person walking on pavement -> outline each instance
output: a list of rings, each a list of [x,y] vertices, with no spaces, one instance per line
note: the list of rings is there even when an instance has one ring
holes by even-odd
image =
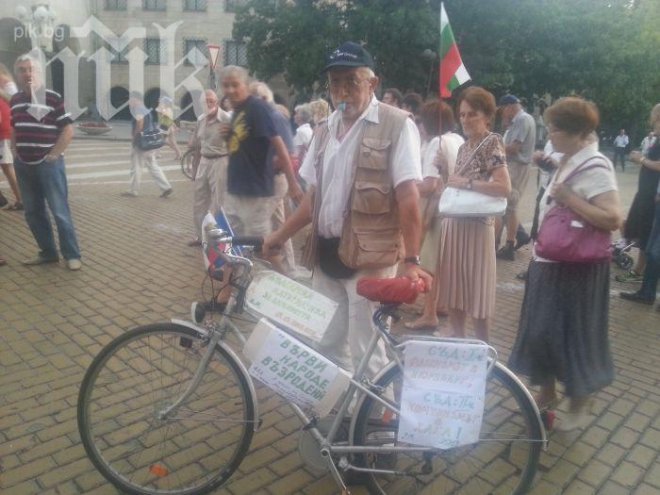
[[[265,101],[250,94],[248,75],[244,68],[236,66],[226,66],[223,71],[221,79],[224,94],[228,96],[234,109],[231,124],[222,124],[222,132],[228,142],[229,160],[227,184],[228,188],[225,209],[230,223],[237,234],[264,236],[272,231],[272,217],[277,207],[279,198],[275,194],[276,172],[273,167],[274,160],[267,160],[271,147],[278,161],[279,169],[286,179],[290,197],[296,201],[301,200],[302,192],[295,178],[292,168],[289,154],[283,139],[278,133],[273,117],[274,110]]]
[[[629,138],[626,133],[625,129],[621,129],[619,133],[614,140],[613,144],[614,148],[613,163],[616,169],[617,159],[621,164],[622,171],[625,171],[626,151],[629,144]]]
[[[36,257],[22,261],[26,265],[36,265],[58,261],[58,253],[46,207],[46,203],[56,223],[61,253],[71,270],[81,269],[80,252],[68,202],[68,191],[63,154],[74,134],[71,117],[64,108],[64,99],[57,93],[45,88],[40,62],[28,54],[17,57],[14,67],[20,91],[11,98],[11,113],[13,129],[12,149],[16,174],[25,209],[25,217],[40,250]]]
[[[533,117],[523,110],[520,100],[516,96],[508,94],[502,97],[499,102],[502,112],[503,120],[509,124],[503,138],[506,154],[508,168],[511,180],[511,193],[508,198],[506,213],[504,219],[496,218],[496,239],[500,238],[504,224],[507,231],[506,244],[497,253],[498,258],[511,261],[515,259],[515,250],[528,243],[531,237],[525,233],[518,233],[520,223],[518,213],[518,204],[525,190],[529,177],[532,158],[536,141],[536,125]]]
[[[221,125],[230,123],[230,115],[219,107],[218,98],[214,90],[207,89],[204,93],[207,112],[198,122],[192,138],[191,148],[200,153],[199,163],[194,181],[193,220],[196,237],[187,245],[192,246],[201,246],[201,225],[206,214],[210,212],[215,216],[222,205],[226,194],[227,180],[228,151],[226,141],[221,133]]]
[[[354,369],[365,351],[374,330],[371,316],[376,305],[356,293],[357,280],[364,276],[384,278],[394,277],[400,260],[405,262],[405,275],[412,280],[424,279],[427,286],[431,286],[431,277],[421,269],[419,258],[421,234],[421,220],[416,182],[421,180],[420,140],[417,128],[407,113],[378,101],[374,94],[378,79],[373,72],[373,58],[361,45],[347,41],[328,56],[326,68],[330,95],[336,110],[325,123],[318,126],[300,172],[309,187],[302,202],[281,228],[265,238],[263,249],[267,254],[311,222],[311,237],[305,253],[307,269],[314,268],[311,287],[339,303],[339,307],[319,346],[321,351],[349,369]],[[372,374],[386,362],[385,349],[381,342],[369,364],[368,372]]]
[[[255,81],[250,84],[250,91],[252,95],[265,101],[271,110],[273,122],[277,133],[282,139],[291,159],[294,152],[294,141],[289,118],[282,113],[275,104],[272,91],[265,82]],[[278,202],[273,217],[273,230],[277,230],[286,220],[287,210],[285,203],[288,187],[286,178],[279,168],[279,161],[276,157],[275,149],[271,146],[268,152],[267,159],[275,172],[274,192]],[[282,247],[280,255],[271,259],[276,270],[291,277],[296,276],[296,266],[292,240],[288,240]]]
[[[142,169],[145,164],[157,185],[161,191],[161,198],[166,198],[174,191],[157,162],[155,150],[142,150],[139,146],[139,139],[140,133],[151,125],[154,117],[151,111],[144,105],[142,93],[135,91],[130,94],[129,103],[132,119],[132,131],[131,168],[129,174],[129,190],[120,194],[125,197],[137,197],[139,192],[141,181]]]

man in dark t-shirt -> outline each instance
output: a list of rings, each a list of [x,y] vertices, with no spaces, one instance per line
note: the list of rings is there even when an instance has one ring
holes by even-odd
[[[221,77],[223,93],[229,98],[234,109],[231,124],[223,126],[223,131],[228,142],[229,160],[227,186],[228,191],[225,207],[230,222],[236,233],[244,235],[266,236],[272,229],[271,219],[279,200],[274,194],[274,178],[273,161],[267,159],[270,146],[274,150],[280,170],[286,177],[289,187],[289,195],[297,202],[302,196],[302,192],[295,178],[285,143],[279,135],[273,119],[272,112],[267,103],[250,95],[247,72],[242,67],[229,66],[224,69]]]

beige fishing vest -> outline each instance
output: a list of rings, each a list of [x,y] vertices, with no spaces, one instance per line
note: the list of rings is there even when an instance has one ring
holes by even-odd
[[[344,264],[355,269],[368,269],[388,267],[395,264],[403,257],[404,249],[399,220],[399,215],[392,178],[392,151],[396,146],[408,117],[408,113],[384,104],[378,104],[378,125],[365,120],[355,157],[350,165],[353,169],[353,181],[352,190],[347,204],[339,248],[339,257]],[[327,124],[321,124],[314,134],[319,144],[315,162],[317,181],[313,203],[312,231],[305,249],[303,263],[310,269],[317,263],[318,224],[321,200],[324,152],[329,138]]]

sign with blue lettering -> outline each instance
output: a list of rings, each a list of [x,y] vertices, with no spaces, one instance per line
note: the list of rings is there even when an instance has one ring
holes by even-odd
[[[249,371],[250,375],[257,379],[282,396],[304,408],[311,408],[321,416],[329,414],[342,392],[348,387],[349,374],[319,353],[270,323],[265,319],[261,319],[255,327],[243,350],[244,355],[252,361]]]
[[[336,302],[289,278],[273,271],[263,271],[255,274],[247,293],[246,302],[249,308],[267,317],[282,327],[295,331],[319,343],[338,306]]]
[[[488,363],[488,348],[487,344],[435,341],[412,341],[407,343],[404,352],[404,375],[398,441],[411,444],[446,449],[478,442],[483,417],[486,381]]]

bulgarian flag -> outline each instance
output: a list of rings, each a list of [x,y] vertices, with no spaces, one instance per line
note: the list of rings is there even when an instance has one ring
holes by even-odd
[[[463,63],[444,7],[444,3],[441,3],[441,8],[440,23],[441,29],[439,82],[440,80],[440,98],[450,98],[453,90],[467,82],[471,79]]]

